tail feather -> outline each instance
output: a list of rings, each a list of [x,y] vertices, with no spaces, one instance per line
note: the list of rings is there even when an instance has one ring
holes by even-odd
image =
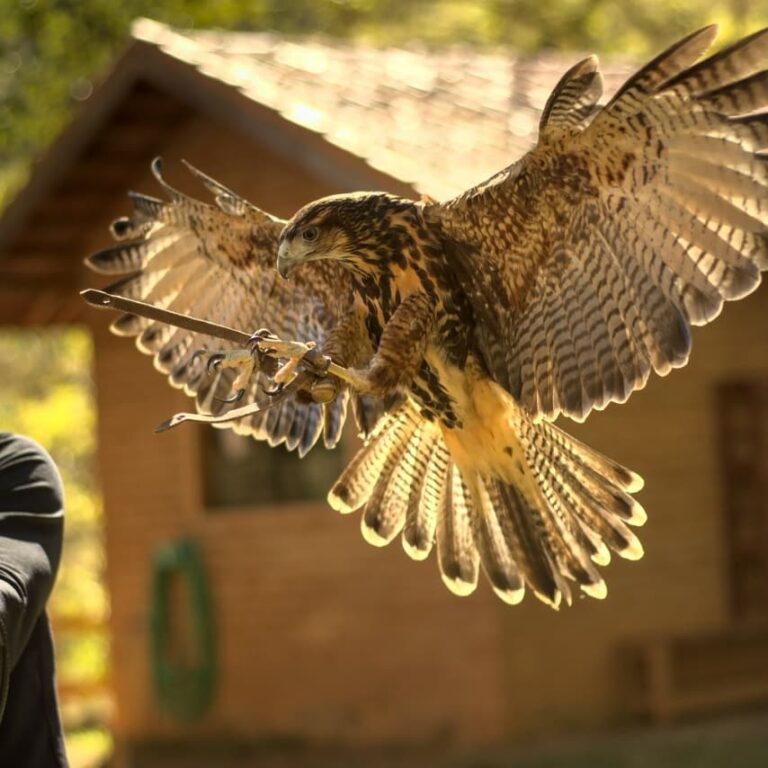
[[[493,478],[486,478],[486,486],[488,490],[491,509],[497,520],[504,540],[514,561],[520,570],[527,584],[541,600],[555,607],[559,606],[560,594],[553,553],[549,549],[547,541],[538,534],[530,506],[516,486],[506,484]]]
[[[468,491],[456,466],[452,465],[449,470],[447,482],[442,495],[442,503],[437,525],[437,546],[439,566],[444,583],[453,593],[462,596],[472,593],[477,586],[478,574],[478,552],[474,542],[473,529],[473,522],[474,513]]]
[[[643,552],[640,542],[627,525],[643,526],[647,517],[641,505],[621,488],[632,488],[642,484],[640,477],[548,424],[537,424],[522,432],[528,439],[529,450],[539,457],[541,469],[537,478],[543,487],[552,489],[569,516],[588,528],[612,550],[625,559],[639,559]],[[592,557],[595,553],[603,560],[605,553],[596,553],[587,536],[581,544]],[[603,475],[595,469],[601,464],[613,471]],[[575,458],[580,455],[586,457],[588,451],[590,459],[580,462]]]
[[[361,525],[365,539],[376,546],[387,545],[401,532],[404,549],[415,560],[425,559],[436,543],[438,564],[444,584],[456,595],[467,595],[475,591],[481,566],[496,595],[509,604],[519,604],[528,588],[542,601],[556,609],[563,601],[570,605],[573,587],[598,600],[606,597],[607,587],[596,566],[609,564],[612,551],[629,560],[642,556],[642,546],[628,525],[643,525],[646,514],[629,493],[642,487],[642,478],[546,422],[534,423],[518,411],[509,415],[523,451],[517,454],[517,473],[480,472],[454,463],[442,431],[433,423],[423,419],[409,400],[384,417],[329,493],[329,503],[343,514],[362,508]]]
[[[606,566],[610,564],[611,560],[611,551],[600,536],[595,532],[579,518],[576,518],[585,535],[587,541],[590,557],[595,564],[599,566]]]
[[[403,488],[408,486],[407,475],[407,466],[404,467],[405,448],[414,434],[415,424],[404,419],[402,428],[390,430],[391,438],[388,443],[386,456],[379,466],[379,478],[364,506],[361,521],[361,530],[366,541],[376,546],[385,546],[401,531],[405,521],[406,507],[404,503]]]
[[[395,413],[384,416],[366,444],[350,463],[332,488],[328,496],[328,501],[333,508],[342,513],[351,513],[364,505],[374,492],[378,482],[391,473],[400,457],[403,444],[411,434],[417,422],[413,410],[400,408]]]
[[[542,483],[551,477],[560,479],[561,483],[567,485],[574,495],[586,503],[596,504],[611,515],[631,525],[643,525],[648,517],[641,505],[629,494],[608,482],[588,467],[577,464],[570,456],[554,453],[546,464],[546,476],[542,479]]]
[[[424,465],[423,473],[412,488],[408,503],[402,541],[404,550],[413,560],[422,560],[427,558],[432,549],[435,537],[438,516],[441,509],[443,490],[447,483],[447,472],[449,468],[448,452],[441,440],[437,430],[426,430],[424,440],[419,447],[419,463]]]
[[[522,576],[520,569],[507,540],[486,482],[478,477],[470,486],[470,491],[473,498],[473,521],[475,541],[480,557],[480,563],[495,593],[505,602],[513,605],[521,602],[525,594],[525,581]]]
[[[604,597],[607,593],[605,583],[595,568],[591,558],[591,547],[571,509],[563,502],[563,498],[554,491],[551,474],[537,473],[537,477],[545,503],[541,505],[543,514],[548,516],[553,526],[553,537],[557,543],[556,560],[559,570],[580,587],[582,591],[596,598]]]
[[[365,506],[361,522],[364,539],[375,545],[382,546],[389,543],[404,527],[412,497],[417,508],[420,494],[420,484],[430,455],[425,445],[428,439],[423,430],[414,429],[401,447],[402,451],[396,471],[379,483]]]
[[[643,487],[643,480],[641,476],[580,441],[576,438],[548,422],[540,422],[536,426],[545,436],[550,441],[556,445],[560,452],[574,460],[578,463],[591,469],[599,476],[604,478],[613,485],[629,493],[639,492]]]

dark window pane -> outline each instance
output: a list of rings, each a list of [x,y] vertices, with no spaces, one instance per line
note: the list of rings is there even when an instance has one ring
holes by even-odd
[[[764,621],[768,614],[768,383],[743,381],[721,385],[718,392],[718,406],[725,494],[724,505],[731,587],[731,607],[734,618],[740,621]]]
[[[314,447],[307,456],[300,460],[296,451],[288,452],[284,446],[271,447],[265,442],[238,435],[229,430],[206,428],[203,433],[203,467],[205,479],[205,503],[208,508],[217,508],[270,505],[288,502],[324,500],[331,486],[343,469],[341,449],[327,450],[321,444]]]

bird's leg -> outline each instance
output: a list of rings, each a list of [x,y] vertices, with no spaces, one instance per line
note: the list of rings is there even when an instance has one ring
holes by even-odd
[[[341,319],[330,331],[320,352],[315,352],[315,359],[311,361],[316,377],[306,392],[312,401],[319,403],[331,403],[338,395],[345,385],[356,391],[362,391],[367,384],[354,370],[352,366],[356,363],[361,363],[370,357],[371,352],[368,342],[368,336],[360,316],[356,313],[350,313]]]
[[[250,379],[255,367],[255,360],[249,350],[236,350],[225,352],[209,353],[206,349],[195,351],[192,359],[203,356],[207,356],[206,368],[209,374],[220,369],[233,368],[239,370],[232,385],[233,394],[229,397],[222,400],[227,403],[235,403],[242,399],[245,393],[247,384]]]
[[[207,369],[209,373],[226,368],[235,368],[238,372],[232,388],[235,394],[224,402],[238,402],[243,396],[249,381],[255,370],[265,374],[275,386],[264,390],[267,395],[273,396],[279,393],[288,384],[294,380],[300,369],[304,369],[320,380],[326,379],[329,369],[337,370],[330,358],[319,353],[314,342],[305,342],[283,340],[263,328],[250,336],[247,347],[233,350],[211,353],[204,348],[194,353],[193,358],[207,356]],[[329,399],[321,386],[315,393],[313,385],[309,385],[309,397],[316,402],[324,402],[335,397],[335,391]]]
[[[332,376],[338,380],[346,384],[354,391],[363,394],[376,394],[376,388],[367,375],[367,371],[353,368],[345,368],[338,366],[334,369]],[[338,387],[334,385],[332,381],[327,381],[332,377],[327,377],[316,384],[314,389],[320,389],[322,384],[322,390],[333,391],[334,397],[337,393]]]
[[[383,397],[409,384],[417,373],[422,364],[427,340],[434,318],[434,307],[425,293],[413,293],[406,297],[397,308],[387,323],[381,336],[378,349],[365,369],[333,367],[328,372],[346,383],[358,393]]]

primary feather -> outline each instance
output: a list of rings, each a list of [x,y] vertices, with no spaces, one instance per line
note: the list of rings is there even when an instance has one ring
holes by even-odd
[[[492,179],[449,202],[432,206],[429,213],[448,235],[465,245],[454,264],[462,273],[480,326],[479,341],[492,375],[530,412],[553,420],[560,412],[579,420],[612,401],[622,402],[645,384],[652,369],[663,375],[687,362],[691,346],[689,326],[706,324],[720,313],[724,301],[741,298],[759,286],[761,269],[768,267],[768,181],[766,159],[759,151],[768,147],[768,116],[746,114],[768,106],[768,75],[765,71],[768,32],[763,30],[696,64],[715,36],[715,27],[707,27],[675,44],[634,75],[601,110],[594,107],[600,91],[593,58],[571,69],[557,86],[542,117],[539,143],[531,152]]]

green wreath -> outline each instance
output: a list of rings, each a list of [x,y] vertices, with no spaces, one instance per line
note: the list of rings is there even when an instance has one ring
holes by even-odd
[[[155,700],[162,711],[179,720],[193,720],[202,716],[210,706],[215,686],[215,644],[213,622],[204,571],[197,546],[192,540],[185,538],[163,546],[154,553],[152,569],[150,633],[151,667]],[[171,583],[174,578],[180,578],[189,592],[188,606],[191,612],[191,624],[194,646],[194,660],[186,665],[172,660],[170,651],[171,629],[169,610],[169,598]]]

